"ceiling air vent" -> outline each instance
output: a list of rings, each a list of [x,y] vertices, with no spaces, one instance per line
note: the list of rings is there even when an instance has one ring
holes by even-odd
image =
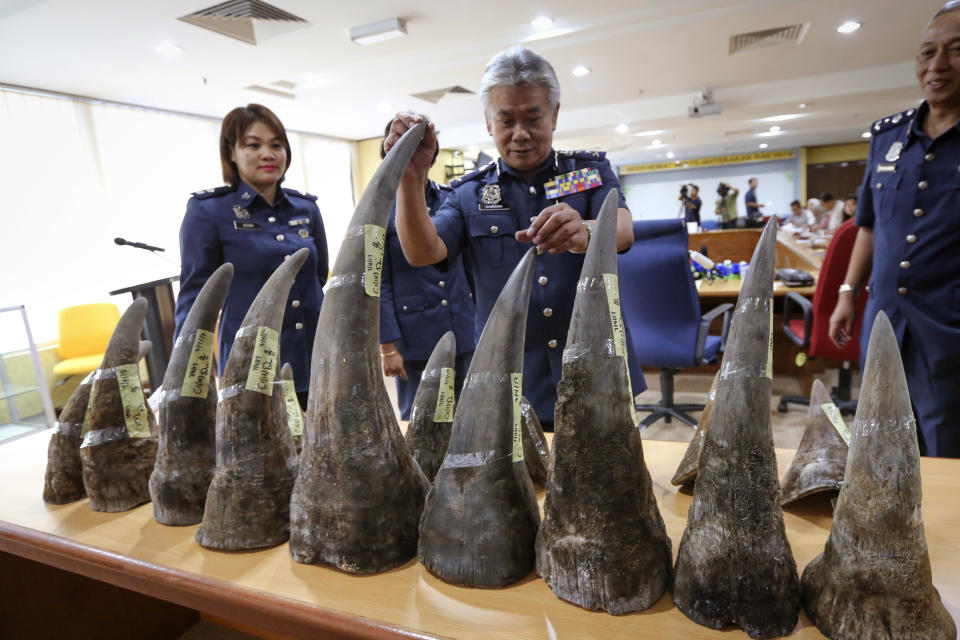
[[[308,26],[308,21],[260,0],[229,0],[213,6],[181,17],[179,20],[255,45],[262,40]]]
[[[733,35],[730,39],[730,48],[729,52],[731,55],[741,51],[788,44],[800,44],[809,28],[809,23],[805,23]]]
[[[463,94],[470,95],[476,93],[466,88],[458,85],[424,92],[410,94],[414,97],[435,104],[439,103],[441,99],[449,95],[456,94]]]

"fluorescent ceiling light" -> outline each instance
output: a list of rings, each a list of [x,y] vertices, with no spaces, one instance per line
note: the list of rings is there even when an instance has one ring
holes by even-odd
[[[355,44],[362,45],[366,45],[380,42],[392,39],[406,35],[406,29],[405,20],[400,18],[395,17],[389,19],[357,27],[350,28],[350,38]]]
[[[805,103],[801,103],[797,105],[798,109],[804,110],[807,106],[807,104]]]
[[[769,145],[766,143],[760,143],[757,148],[764,149],[768,148]]]
[[[554,23],[553,19],[547,16],[539,16],[534,19],[530,23],[533,28],[537,31],[544,31],[552,27]]]
[[[779,135],[783,132],[778,130],[776,131],[769,131],[758,133],[758,137],[771,137]]]
[[[651,142],[651,146],[658,147],[658,146],[662,146],[662,141],[659,139],[655,139]]]
[[[673,159],[675,156],[674,152],[671,151],[666,153],[666,157],[669,159]]]
[[[777,132],[781,131],[781,127],[777,125],[774,125],[769,128],[770,133],[771,132]]]
[[[649,130],[635,133],[634,135],[638,137],[651,137],[659,135],[666,133],[666,130]]]
[[[629,128],[625,123],[620,123],[615,127],[615,131],[619,134],[624,134],[628,132]]]
[[[759,120],[762,122],[779,122],[791,120],[803,117],[805,114],[783,114],[774,116],[762,118]]]
[[[872,136],[871,132],[870,131],[866,131],[861,134],[862,139],[863,138],[871,138]]]
[[[167,58],[172,58],[182,53],[184,49],[180,46],[170,42],[162,42],[153,46],[154,51]]]
[[[574,76],[578,77],[582,77],[587,75],[591,73],[591,69],[584,65],[579,65],[574,67],[571,72]]]
[[[860,29],[861,23],[854,21],[847,21],[836,28],[837,32],[844,34],[850,34]]]

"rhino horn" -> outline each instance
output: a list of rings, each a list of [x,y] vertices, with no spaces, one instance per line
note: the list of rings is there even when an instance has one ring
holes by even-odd
[[[293,370],[290,363],[286,361],[281,368],[280,377],[284,384],[287,423],[291,434],[296,452],[299,457],[302,449],[302,438],[304,418],[295,389],[295,380]]]
[[[481,587],[500,587],[522,579],[534,566],[534,542],[540,519],[534,488],[523,461],[520,406],[525,329],[536,256],[532,247],[519,262],[502,290],[479,339],[456,411],[447,453],[426,500],[420,525],[419,559],[430,572],[445,581],[462,586]]]
[[[457,341],[453,331],[447,331],[436,344],[428,360],[413,402],[405,440],[414,458],[428,479],[432,480],[440,466],[448,446],[456,399],[454,395]]]
[[[525,397],[521,397],[522,427],[522,436],[525,464],[529,475],[534,484],[542,487],[546,486],[547,476],[550,463],[550,450],[541,424],[532,404]]]
[[[216,421],[216,468],[208,490],[202,521],[195,538],[202,546],[226,550],[250,549],[280,544],[289,538],[289,501],[297,466],[297,457],[287,425],[283,394],[274,390],[280,360],[279,337],[287,298],[298,272],[309,256],[309,250],[303,247],[279,265],[256,296],[243,321],[227,358],[222,379]]]
[[[79,449],[81,442],[81,435],[95,372],[91,372],[80,383],[71,395],[60,412],[48,445],[48,457],[43,494],[44,501],[54,504],[64,504],[81,499],[86,495],[82,477],[82,463]]]
[[[694,483],[699,466],[699,460],[709,423],[716,391],[716,387],[719,376],[719,371],[714,377],[709,390],[707,402],[699,418],[697,428],[671,482],[674,486],[681,486]]]
[[[584,262],[577,290],[558,391],[552,465],[547,479],[543,521],[536,542],[537,570],[558,597],[588,609],[602,609],[617,615],[646,609],[659,599],[670,585],[672,547],[655,500],[651,477],[645,465],[626,358],[626,344],[617,283],[616,239],[619,197],[612,189],[604,201]]]
[[[789,634],[796,626],[800,605],[800,586],[796,566],[787,538],[779,498],[779,485],[770,424],[773,273],[776,243],[776,218],[771,218],[761,235],[741,289],[719,375],[713,408],[699,462],[699,469],[686,527],[678,551],[673,591],[676,604],[686,616],[698,623],[718,630],[735,624],[755,639]]]
[[[350,573],[375,573],[398,566],[414,556],[417,542],[417,526],[429,482],[411,456],[401,433],[383,382],[379,352],[379,282],[386,224],[399,182],[427,127],[422,122],[406,132],[388,154],[372,178],[352,218],[328,285],[313,347],[310,389],[300,468],[292,496],[290,552],[296,562],[329,564]]]
[[[149,484],[155,519],[162,524],[178,526],[196,524],[202,520],[207,493],[216,465],[216,365],[214,359],[214,332],[217,319],[233,278],[233,264],[225,263],[216,269],[203,285],[182,326],[165,373],[159,410],[159,432],[157,457]]]
[[[900,640],[956,640],[957,628],[932,582],[931,568],[921,512],[921,480],[916,426],[896,337],[884,311],[879,311],[872,327],[844,478],[825,550],[804,569],[802,580],[804,607],[820,631],[830,638],[896,638]]]

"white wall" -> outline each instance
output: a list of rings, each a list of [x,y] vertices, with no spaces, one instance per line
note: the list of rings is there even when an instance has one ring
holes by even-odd
[[[764,207],[763,213],[784,215],[790,212],[789,203],[799,197],[799,159],[788,160],[644,173],[621,176],[620,181],[629,207],[635,220],[680,217],[680,203],[677,199],[681,185],[692,183],[699,185],[702,204],[701,221],[715,220],[715,203],[718,197],[716,189],[720,181],[726,182],[740,190],[737,203],[740,216],[747,215],[743,199],[748,188],[748,181],[752,176],[758,179],[757,197],[759,203],[771,203]]]

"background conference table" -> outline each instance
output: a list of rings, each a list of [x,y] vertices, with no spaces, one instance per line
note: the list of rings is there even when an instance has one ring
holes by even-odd
[[[619,616],[587,611],[556,598],[545,583],[534,574],[505,589],[487,590],[455,587],[432,577],[415,559],[390,572],[362,578],[321,566],[293,563],[287,545],[251,552],[224,553],[203,549],[193,540],[197,526],[167,527],[154,522],[150,503],[120,514],[92,512],[85,500],[62,506],[46,505],[41,498],[49,431],[0,446],[0,550],[261,629],[294,637],[537,638],[660,638],[667,639],[748,638],[741,630],[718,632],[693,623],[676,608],[669,593],[646,612]],[[960,613],[960,513],[955,496],[960,479],[960,460],[922,459],[925,526],[935,584],[955,621]],[[676,555],[692,496],[669,484],[687,444],[644,440],[644,449],[655,492]],[[799,571],[823,548],[832,521],[829,500],[822,494],[784,511],[785,525]],[[791,638],[823,638],[803,613]],[[781,475],[795,452],[778,449],[777,458]],[[6,584],[4,597],[16,597],[16,585]],[[62,620],[65,637],[69,637],[70,621]]]

